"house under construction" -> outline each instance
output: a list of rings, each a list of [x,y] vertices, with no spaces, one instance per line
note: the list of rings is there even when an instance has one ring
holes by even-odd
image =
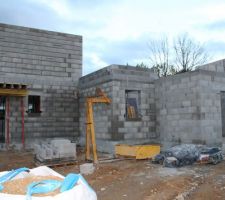
[[[201,66],[194,71],[163,78],[159,78],[153,70],[121,65],[112,65],[82,77],[82,37],[75,35],[9,25],[0,24],[0,140],[2,147],[15,145],[21,147],[31,148],[36,141],[51,138],[67,138],[78,141],[83,145],[85,136],[86,111],[85,98],[93,95],[97,87],[102,89],[112,101],[109,105],[94,105],[94,115],[97,144],[99,150],[108,152],[112,152],[115,144],[120,143],[138,144],[149,143],[160,143],[164,148],[181,143],[193,143],[223,146],[225,136],[225,60],[219,61]]]

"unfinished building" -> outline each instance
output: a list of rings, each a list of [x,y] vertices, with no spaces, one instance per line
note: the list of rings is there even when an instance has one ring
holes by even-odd
[[[194,71],[161,78],[157,78],[156,74],[150,70],[124,66],[112,65],[96,72],[90,74],[81,78],[79,83],[80,93],[80,128],[81,138],[84,137],[85,130],[84,127],[85,122],[84,101],[85,97],[93,95],[95,87],[100,87],[112,98],[112,105],[101,105],[94,107],[95,113],[95,124],[97,141],[99,150],[112,152],[114,145],[120,143],[136,144],[145,143],[157,143],[161,144],[163,149],[182,143],[189,143],[222,146],[224,142],[225,130],[225,60],[221,60],[216,62],[204,65],[199,67]],[[130,107],[134,111],[132,114]]]
[[[67,138],[71,140],[79,138],[80,143],[84,145],[86,120],[85,116],[85,98],[94,95],[95,87],[99,87],[111,98],[112,103],[108,105],[100,104],[94,106],[94,117],[98,151],[113,152],[114,145],[120,143],[136,144],[151,143],[159,143],[164,148],[182,143],[192,143],[223,146],[225,134],[225,60],[219,61],[198,67],[195,71],[162,78],[158,78],[153,70],[119,65],[112,65],[82,77],[82,37],[80,36],[9,25],[0,24],[0,142],[2,147],[13,144],[26,145],[27,148],[32,147],[32,142],[49,138]]]
[[[9,25],[4,24],[0,24],[0,138],[2,146],[14,144],[24,145],[26,142],[26,147],[30,147],[34,141],[48,138],[63,137],[72,139],[78,136],[78,102],[77,95],[78,81],[82,73],[82,37],[80,36],[36,29]]]
[[[155,101],[154,82],[157,78],[157,76],[151,69],[137,68],[129,66],[116,65],[112,65],[82,77],[79,82],[80,118],[80,123],[81,143],[84,143],[85,131],[85,97],[93,96],[95,92],[95,88],[98,87],[102,89],[112,101],[112,103],[108,105],[99,104],[94,106],[94,114],[96,134],[97,144],[99,150],[112,152],[116,143],[146,143],[156,141],[157,137],[155,128],[156,126],[155,121],[156,117],[155,108]]]

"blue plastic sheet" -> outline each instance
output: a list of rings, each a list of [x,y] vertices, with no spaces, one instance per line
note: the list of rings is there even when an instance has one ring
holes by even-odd
[[[61,186],[60,192],[62,192],[72,189],[78,181],[80,177],[78,176],[80,175],[70,173],[70,174],[67,175],[64,180]]]
[[[27,200],[30,200],[32,195],[35,194],[41,194],[51,192],[59,188],[59,186],[60,188],[62,183],[61,181],[53,180],[43,180],[43,181],[31,183],[28,187],[27,190],[27,195],[26,193]]]
[[[15,170],[13,170],[4,175],[0,177],[0,191],[3,190],[4,187],[1,185],[7,181],[11,180],[13,178],[17,175],[22,172],[29,172],[29,168],[23,167],[24,168],[19,168]]]

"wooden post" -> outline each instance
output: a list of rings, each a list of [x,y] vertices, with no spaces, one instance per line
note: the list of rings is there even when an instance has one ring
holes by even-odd
[[[89,102],[87,99],[86,106],[86,160],[90,160],[90,121],[89,106]]]
[[[93,155],[94,163],[97,163],[98,161],[97,154],[97,150],[95,136],[94,122],[93,115],[93,109],[91,101],[89,104],[89,110],[90,124],[91,140],[92,141]]]
[[[21,136],[23,148],[25,149],[25,143],[24,128],[24,104],[23,97],[21,97],[21,111],[22,125]]]
[[[98,162],[97,152],[97,148],[95,136],[94,120],[93,115],[93,104],[98,103],[111,103],[111,100],[106,96],[104,92],[103,93],[100,89],[96,89],[96,93],[97,97],[87,97],[86,100],[86,139],[86,159],[89,160],[90,160],[90,147],[92,144],[93,159],[95,164],[96,163]]]

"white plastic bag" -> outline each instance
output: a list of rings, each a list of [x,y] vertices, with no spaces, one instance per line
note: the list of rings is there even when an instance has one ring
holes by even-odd
[[[32,197],[32,200],[97,200],[97,198],[96,194],[93,189],[90,188],[83,180],[79,179],[78,184],[72,189],[54,196],[36,197]],[[64,178],[64,176],[45,166],[41,166],[41,167],[34,168],[30,170],[30,175],[43,176],[58,176],[56,177]],[[26,196],[24,195],[15,195],[0,193],[0,200],[26,200]],[[29,175],[29,174],[24,172],[16,176],[14,179],[23,178]],[[7,173],[8,172],[0,172],[0,176],[1,176]]]

